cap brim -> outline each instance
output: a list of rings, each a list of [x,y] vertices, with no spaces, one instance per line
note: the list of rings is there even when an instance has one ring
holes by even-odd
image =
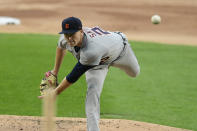
[[[58,33],[60,34],[71,34],[77,32],[79,30],[68,30],[64,31]]]

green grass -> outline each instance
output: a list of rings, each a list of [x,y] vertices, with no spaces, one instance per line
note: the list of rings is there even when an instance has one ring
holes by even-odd
[[[116,68],[112,68],[111,67],[106,79],[101,97],[101,118],[115,118],[128,119],[148,122],[188,129],[197,130],[197,102],[197,90],[196,86],[197,70],[195,70],[197,66],[197,47],[193,46],[186,46],[168,45],[144,42],[135,42],[131,44],[141,65],[141,74],[136,78],[130,78],[123,72]],[[0,114],[21,115],[41,115],[41,101],[37,97],[39,94],[39,84],[45,72],[52,69],[54,64],[55,52],[58,36],[52,35],[18,34],[0,34],[0,102]],[[86,93],[86,87],[85,78],[83,75],[79,80],[79,81],[62,93],[58,98],[58,109],[57,116],[78,117],[85,117],[85,109],[84,105]],[[63,62],[58,79],[61,80],[70,72],[76,61],[69,52]]]

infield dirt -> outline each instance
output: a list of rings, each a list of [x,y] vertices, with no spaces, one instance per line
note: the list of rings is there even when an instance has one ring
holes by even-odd
[[[20,18],[22,23],[20,26],[0,26],[0,32],[16,32],[27,33],[25,32],[58,34],[61,30],[61,21],[65,18],[70,16],[74,16],[79,17],[83,21],[83,25],[88,27],[99,26],[106,30],[117,31],[121,31],[125,33],[132,40],[137,40],[159,42],[165,43],[197,45],[197,1],[195,0],[120,0],[74,0],[0,0],[0,15],[4,16],[8,16]],[[150,20],[152,15],[157,14],[161,16],[162,20],[161,24],[157,25],[153,25]]]
[[[171,127],[154,124],[129,120],[111,119],[102,119],[100,122],[100,130],[103,131],[190,131],[188,130],[177,128]],[[0,116],[0,131],[40,131],[41,127],[41,121],[44,119],[40,117],[20,116],[13,116],[3,115],[5,116]],[[67,118],[60,117],[56,118],[56,130],[59,131],[86,131],[86,119],[82,118]]]

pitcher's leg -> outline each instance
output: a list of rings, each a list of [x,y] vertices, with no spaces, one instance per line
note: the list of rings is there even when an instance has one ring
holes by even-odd
[[[108,68],[105,68],[97,70],[92,70],[92,69],[86,72],[86,78],[88,89],[87,88],[86,103],[86,107],[87,125],[87,131],[99,131],[99,127],[100,111],[100,97],[102,90],[104,81],[108,71]]]
[[[114,62],[113,62],[112,66],[117,67],[125,71],[128,75],[132,77],[136,77],[140,72],[140,67],[138,63],[137,59],[129,43],[127,42],[125,49],[124,55]]]

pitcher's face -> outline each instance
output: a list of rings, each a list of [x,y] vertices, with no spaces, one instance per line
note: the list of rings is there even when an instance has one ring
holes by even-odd
[[[81,30],[80,30],[76,32],[71,34],[64,34],[64,36],[66,40],[71,47],[78,46],[80,46],[82,42],[83,35],[83,31]]]

